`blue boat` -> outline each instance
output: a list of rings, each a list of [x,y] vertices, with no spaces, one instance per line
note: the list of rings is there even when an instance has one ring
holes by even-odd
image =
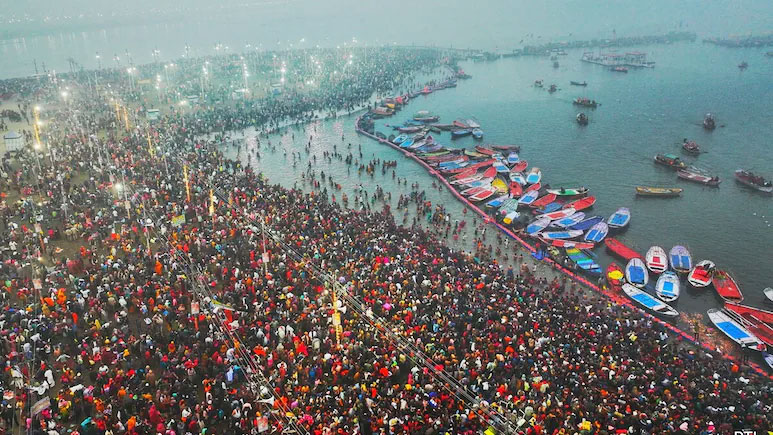
[[[408,136],[404,134],[402,134],[394,138],[392,142],[395,144],[399,144],[398,145],[402,143],[409,138],[408,137]]]
[[[507,158],[507,162],[509,165],[513,165],[519,161],[520,159],[517,153],[516,152],[512,152],[508,154]]]
[[[463,168],[469,165],[469,164],[470,163],[465,161],[460,163],[452,162],[439,168],[439,169],[444,170],[450,170]]]
[[[582,270],[587,273],[597,276],[601,274],[601,269],[599,265],[585,252],[581,250],[574,247],[566,249],[567,256]]]
[[[424,124],[424,122],[415,120],[406,120],[403,125],[407,127],[416,126],[423,126]]]
[[[509,195],[506,194],[498,197],[489,201],[485,203],[486,206],[491,207],[497,208],[503,204],[505,200],[509,199]]]
[[[430,153],[438,151],[444,148],[444,146],[440,144],[434,143],[432,144],[426,145],[421,147],[416,150],[419,153]]]
[[[460,130],[456,130],[451,132],[452,139],[453,138],[457,138],[466,136],[472,134],[472,130],[470,129],[464,129]]]
[[[509,173],[509,168],[500,161],[498,160],[491,165],[497,170],[498,173]]]
[[[576,224],[583,220],[586,214],[582,212],[577,212],[573,214],[564,218],[558,220],[551,223],[551,226],[565,228],[567,228]]]
[[[741,317],[737,315],[733,312],[726,309],[711,309],[706,312],[710,320],[715,326],[732,340],[740,345],[740,346],[755,350],[765,350],[765,344],[756,336],[750,331],[746,327],[747,322]]]
[[[477,128],[472,130],[472,134],[474,138],[479,140],[483,138],[483,131],[480,129]]]
[[[529,224],[526,228],[526,232],[529,234],[535,234],[540,231],[544,229],[549,225],[551,221],[549,218],[543,217],[544,218],[537,219]]]
[[[644,262],[639,258],[632,258],[627,264],[625,268],[625,275],[628,282],[633,285],[640,288],[644,288],[647,284],[649,280],[649,276]]]
[[[629,208],[621,207],[614,213],[610,217],[608,221],[608,225],[610,229],[621,229],[625,227],[629,224],[631,218],[631,214]]]
[[[518,201],[519,204],[528,205],[534,202],[537,198],[539,194],[540,193],[536,190],[532,190],[530,191],[525,193]]]
[[[462,163],[466,163],[467,161],[463,159],[455,159],[457,160],[445,161],[441,162],[437,164],[437,167],[441,169],[447,169],[454,166],[458,165]]]
[[[604,220],[604,218],[600,216],[593,216],[586,218],[582,221],[570,227],[570,229],[575,229],[584,231],[589,229],[598,223]]]
[[[639,289],[628,283],[623,283],[622,288],[623,292],[627,294],[630,298],[648,310],[663,316],[674,317],[678,316],[680,314],[669,305],[657,298]]]
[[[544,214],[553,212],[558,210],[562,208],[563,204],[562,204],[558,202],[553,202],[548,204],[539,210],[540,214]]]
[[[594,225],[588,232],[585,236],[585,240],[589,242],[593,242],[598,243],[602,241],[607,235],[609,230],[608,226],[605,222],[601,221]]]
[[[688,273],[692,267],[691,256],[689,252],[685,247],[680,245],[676,245],[670,250],[669,257],[671,266],[676,272],[681,273]]]
[[[408,139],[404,140],[400,145],[401,148],[407,148],[413,145],[414,141],[413,137]]]

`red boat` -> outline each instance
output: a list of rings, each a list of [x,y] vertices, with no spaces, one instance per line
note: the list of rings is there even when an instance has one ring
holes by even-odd
[[[622,285],[625,281],[625,277],[622,268],[618,264],[613,262],[614,263],[610,263],[606,270],[607,281],[612,289],[617,290],[621,290]]]
[[[682,146],[683,150],[688,153],[690,154],[697,155],[701,153],[701,152],[700,148],[698,144],[692,141],[685,141]]]
[[[484,171],[483,176],[485,178],[491,178],[495,177],[497,173],[497,170],[494,166],[490,167]]]
[[[528,162],[525,160],[521,160],[515,164],[511,169],[510,171],[513,173],[522,172],[528,167]]]
[[[758,338],[770,346],[773,346],[773,312],[749,306],[726,302],[724,308],[739,315],[744,320],[748,322],[745,326]]]
[[[470,128],[470,126],[463,122],[458,120],[454,120],[456,121],[453,121],[453,125],[458,128],[462,129],[466,129]]]
[[[440,170],[445,174],[458,174],[470,169],[479,169],[486,166],[489,166],[495,162],[494,158],[489,160],[480,162],[469,165],[462,168],[458,168],[446,170]]]
[[[522,186],[518,183],[514,182],[511,182],[509,188],[510,186],[510,194],[512,198],[518,198],[523,194],[523,190]]]
[[[693,171],[683,169],[679,169],[677,173],[678,178],[699,183],[710,186],[717,187],[719,186],[720,181],[719,177],[715,176],[709,176]]]
[[[540,208],[544,206],[553,202],[557,197],[557,195],[551,193],[546,195],[545,195],[534,201],[530,206],[533,208]]]
[[[573,208],[577,211],[580,211],[589,208],[595,204],[596,200],[595,196],[588,196],[575,201],[570,202],[565,204],[562,208]]]
[[[524,190],[524,193],[532,191],[538,191],[541,187],[541,183],[538,182],[538,183],[533,184],[528,187]]]
[[[475,150],[480,153],[483,154],[490,156],[496,153],[495,152],[495,151],[485,147],[481,146],[475,146]]]
[[[464,171],[450,177],[450,179],[454,180],[468,178],[473,176],[477,173],[477,169],[475,168],[471,168],[467,167]]]
[[[738,303],[743,301],[743,296],[737,284],[731,276],[727,272],[718,270],[714,273],[712,281],[717,292],[725,301]]]
[[[560,239],[549,239],[539,238],[543,243],[554,246],[559,247],[569,248],[584,249],[594,249],[594,243],[590,242],[580,242],[568,240]]]
[[[614,238],[608,238],[604,240],[606,248],[614,254],[618,256],[626,261],[629,261],[634,258],[638,258],[644,260],[643,256],[634,250],[630,248],[618,240]]]

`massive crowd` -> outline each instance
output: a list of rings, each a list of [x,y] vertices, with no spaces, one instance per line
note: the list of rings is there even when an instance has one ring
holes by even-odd
[[[312,434],[478,434],[491,425],[497,433],[552,434],[723,434],[742,429],[771,429],[772,383],[745,368],[680,342],[670,331],[633,311],[586,295],[566,281],[541,277],[526,268],[503,267],[448,248],[443,240],[418,228],[399,225],[388,208],[351,210],[322,194],[278,187],[261,176],[259,160],[247,165],[223,157],[224,134],[231,128],[275,125],[317,109],[348,110],[362,103],[374,88],[385,92],[402,83],[413,67],[438,62],[432,53],[383,49],[360,62],[386,66],[381,73],[343,81],[310,94],[217,107],[205,105],[187,113],[172,111],[153,124],[125,127],[105,98],[98,98],[84,85],[73,91],[70,102],[46,113],[46,153],[36,158],[29,149],[2,162],[2,309],[0,331],[3,399],[0,426],[5,433],[54,434],[145,434],[278,433],[284,428]],[[132,93],[132,84],[116,79],[113,88]],[[56,99],[58,87],[52,85],[37,94]]]

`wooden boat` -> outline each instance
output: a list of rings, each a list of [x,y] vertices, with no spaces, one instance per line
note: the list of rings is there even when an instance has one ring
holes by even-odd
[[[768,311],[749,306],[725,302],[725,310],[738,316],[740,322],[755,336],[768,346],[773,346],[773,312]]]
[[[468,119],[464,121],[469,127],[474,129],[476,128],[480,128],[481,125],[476,121],[473,119]]]
[[[584,239],[589,242],[600,243],[607,235],[609,230],[607,224],[602,221],[593,226],[586,234]]]
[[[742,324],[741,318],[730,311],[722,309],[709,309],[707,312],[709,319],[718,329],[739,345],[746,348],[762,351],[766,349],[765,344]]]
[[[506,200],[505,200],[499,208],[497,212],[503,216],[507,214],[512,211],[517,211],[518,207],[518,203],[516,199],[511,198]]]
[[[720,181],[719,177],[715,176],[710,176],[699,173],[695,171],[691,171],[688,169],[679,169],[677,173],[678,178],[714,187],[719,187]]]
[[[552,202],[542,207],[535,209],[534,213],[543,214],[551,213],[561,209],[562,204],[558,202]]]
[[[432,124],[429,126],[437,128],[443,131],[449,131],[454,129],[457,128],[454,124],[440,124],[434,123],[436,124]]]
[[[493,188],[483,188],[485,189],[481,191],[470,196],[469,199],[472,201],[482,201],[487,199],[493,195],[497,192],[497,189]]]
[[[711,131],[715,129],[716,125],[715,121],[712,114],[708,112],[705,116],[702,124],[704,129]]]
[[[574,105],[578,105],[583,107],[596,108],[599,104],[594,100],[582,97],[579,97],[572,101]]]
[[[617,239],[612,237],[605,239],[604,243],[608,250],[619,257],[627,261],[628,261],[634,258],[644,259],[640,254]]]
[[[492,166],[495,168],[498,173],[508,173],[510,172],[508,167],[503,163],[498,160],[494,162]]]
[[[507,164],[512,165],[516,164],[520,159],[517,153],[515,152],[510,152],[507,157]]]
[[[478,128],[476,128],[472,130],[472,134],[474,138],[474,139],[479,140],[483,139],[484,134],[482,130]]]
[[[510,172],[509,177],[511,181],[517,183],[521,185],[525,185],[526,183],[526,178],[522,175],[524,174],[514,172]]]
[[[448,179],[453,181],[456,180],[472,177],[477,175],[477,170],[476,168],[468,167],[463,171],[457,174],[452,175],[452,176]]]
[[[496,153],[492,150],[483,146],[482,146],[479,145],[474,147],[475,150],[480,153],[483,154],[490,156],[491,156]]]
[[[734,172],[736,181],[744,185],[764,193],[773,193],[773,182],[766,180],[763,177],[746,170],[739,169]]]
[[[540,182],[542,175],[540,168],[534,167],[529,172],[526,177],[527,184],[535,184],[539,182]]]
[[[656,283],[656,293],[659,298],[667,302],[671,302],[679,298],[680,292],[680,282],[676,273],[669,271],[665,271],[658,279]]]
[[[645,255],[647,268],[653,273],[658,274],[665,272],[668,268],[668,259],[667,255],[665,251],[662,247],[658,246],[651,246]]]
[[[589,256],[581,250],[575,247],[566,248],[566,253],[570,260],[580,268],[584,272],[592,275],[599,276],[601,273],[601,267]]]
[[[519,217],[519,213],[516,211],[511,211],[503,218],[503,222],[507,225],[511,224],[514,221]]]
[[[538,191],[542,188],[541,183],[536,183],[529,186],[524,189],[525,192],[536,191]]]
[[[583,87],[587,86],[587,82],[585,81],[581,82],[575,81],[570,81],[570,85],[577,86],[583,86]]]
[[[424,110],[418,112],[413,116],[413,120],[425,123],[432,122],[436,122],[439,120],[439,116],[437,116],[432,114],[428,111]]]
[[[557,195],[549,193],[545,195],[534,201],[531,205],[532,207],[536,208],[540,208],[555,201]]]
[[[545,239],[539,239],[544,243],[551,246],[567,248],[588,249],[594,249],[594,244],[592,243],[583,242],[570,240],[560,239],[549,240]]]
[[[611,215],[608,221],[608,225],[610,229],[621,229],[627,226],[631,219],[631,214],[629,208],[621,207]]]
[[[769,302],[773,302],[773,288],[768,287],[763,290],[763,293],[766,297],[768,301]]]
[[[465,196],[471,196],[476,194],[486,189],[484,188],[486,187],[479,186],[475,187],[470,187],[462,191],[459,193]]]
[[[520,146],[516,145],[498,145],[494,144],[489,146],[491,147],[491,148],[496,150],[503,151],[509,151],[520,152],[521,148]]]
[[[679,188],[648,187],[646,186],[636,186],[635,190],[636,190],[637,195],[645,196],[660,197],[674,197],[678,196],[682,193],[683,189]]]
[[[566,231],[554,231],[542,232],[538,233],[539,237],[551,240],[554,239],[572,239],[578,237],[584,233],[578,230],[568,230]]]
[[[423,130],[424,128],[425,127],[417,126],[406,126],[404,127],[398,127],[398,131],[402,133],[415,133]]]
[[[712,282],[719,296],[725,301],[738,303],[742,302],[744,298],[736,282],[726,271],[716,270],[712,277]]]
[[[528,166],[528,162],[525,160],[520,160],[509,170],[514,173],[518,173],[524,171]]]
[[[467,136],[472,134],[472,130],[470,129],[458,129],[460,130],[455,130],[451,132],[451,135],[453,139],[462,137]]]
[[[773,311],[771,311],[760,308],[729,302],[725,302],[725,308],[730,310],[740,315],[745,315],[752,316],[760,322],[769,324],[773,326]]]
[[[523,193],[523,189],[521,185],[521,184],[514,182],[510,182],[509,187],[510,195],[514,198],[519,198]]]
[[[679,312],[666,303],[660,300],[660,299],[645,292],[628,283],[624,283],[622,286],[622,291],[634,301],[648,310],[659,315],[669,317],[675,317],[679,315]]]
[[[625,270],[626,280],[633,285],[640,288],[644,288],[647,284],[649,280],[648,272],[644,263],[640,258],[633,258],[626,264]]]
[[[610,287],[615,290],[621,290],[622,285],[625,281],[625,277],[622,268],[618,264],[613,262],[608,265],[606,272],[607,281]]]
[[[573,208],[576,210],[584,210],[591,207],[595,204],[596,200],[596,196],[590,196],[564,204],[563,208]]]
[[[448,167],[453,167],[463,164],[461,163],[465,163],[470,159],[465,156],[456,156],[455,158],[447,160],[441,160],[432,164],[436,166],[441,169]]]
[[[558,196],[577,196],[586,195],[590,191],[586,187],[572,188],[566,188],[562,187],[558,189],[548,189],[548,192],[554,194]]]
[[[453,185],[468,185],[468,184],[482,179],[483,177],[482,176],[478,174],[479,175],[474,175],[466,178],[462,178],[454,180],[451,180],[449,183]]]
[[[688,274],[687,279],[689,284],[696,288],[703,288],[708,286],[712,281],[712,275],[715,268],[715,264],[708,260],[702,260],[693,267]]]
[[[500,193],[506,193],[509,191],[509,187],[507,183],[500,178],[494,178],[492,182],[491,183],[492,187],[498,191]]]
[[[586,115],[583,113],[578,113],[576,116],[576,120],[578,124],[583,126],[588,125],[589,120],[588,119],[587,115]]]
[[[472,158],[484,158],[488,157],[484,154],[478,152],[465,149],[464,152],[464,154]]]
[[[682,161],[679,157],[673,154],[657,154],[654,158],[654,162],[661,165],[669,167],[673,169],[683,169],[687,167],[686,163]]]
[[[541,217],[543,218],[538,218],[533,221],[527,225],[526,230],[525,230],[527,234],[536,234],[546,228],[550,224],[551,220],[546,217]]]
[[[670,250],[669,255],[669,261],[672,269],[673,269],[678,273],[688,273],[692,267],[692,261],[691,256],[687,248],[681,245],[676,245]]]
[[[628,72],[628,68],[623,66],[616,66],[611,69],[611,70],[615,72],[627,73]]]
[[[518,199],[518,203],[524,205],[529,205],[533,203],[537,198],[539,194],[539,192],[535,190],[531,190],[533,191],[526,192]]]
[[[493,199],[488,201],[485,205],[488,207],[497,208],[501,206],[504,202],[506,200],[510,198],[510,196],[508,195],[502,195],[495,198]]]
[[[413,138],[409,138],[400,143],[400,147],[403,148],[407,148],[413,145],[414,141],[414,139]]]
[[[493,165],[489,167],[483,172],[484,177],[488,177],[492,178],[496,176],[497,174],[497,168]]]
[[[458,128],[463,129],[468,129],[471,127],[465,122],[467,121],[456,119],[458,120],[453,121],[453,125]]]
[[[700,146],[696,143],[692,141],[688,141],[686,139],[683,143],[682,148],[686,153],[693,155],[698,155],[701,153]]]
[[[603,217],[599,216],[593,216],[591,217],[587,217],[580,222],[568,228],[571,229],[581,230],[585,231],[588,230],[598,223],[604,221]]]
[[[552,221],[562,219],[572,215],[577,211],[572,208],[562,209],[557,211],[544,214],[536,216],[538,219],[542,217],[548,218]]]
[[[392,142],[393,144],[397,144],[398,145],[402,143],[409,138],[408,137],[406,134],[401,134],[393,139]]]
[[[576,224],[583,220],[585,218],[585,214],[582,212],[576,212],[576,213],[561,219],[553,221],[550,226],[562,228],[567,228]]]
[[[470,182],[466,184],[465,185],[465,186],[470,187],[481,187],[490,188],[492,183],[493,179],[489,178],[481,178],[481,179]]]
[[[448,169],[442,170],[441,172],[447,175],[452,174],[457,174],[462,172],[468,169],[479,169],[490,165],[494,162],[493,158],[485,161],[474,163],[462,168]]]

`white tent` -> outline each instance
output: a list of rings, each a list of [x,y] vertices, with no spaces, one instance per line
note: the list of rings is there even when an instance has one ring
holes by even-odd
[[[20,150],[24,147],[24,140],[22,135],[15,131],[10,131],[4,135],[3,138],[6,152],[16,152]]]

